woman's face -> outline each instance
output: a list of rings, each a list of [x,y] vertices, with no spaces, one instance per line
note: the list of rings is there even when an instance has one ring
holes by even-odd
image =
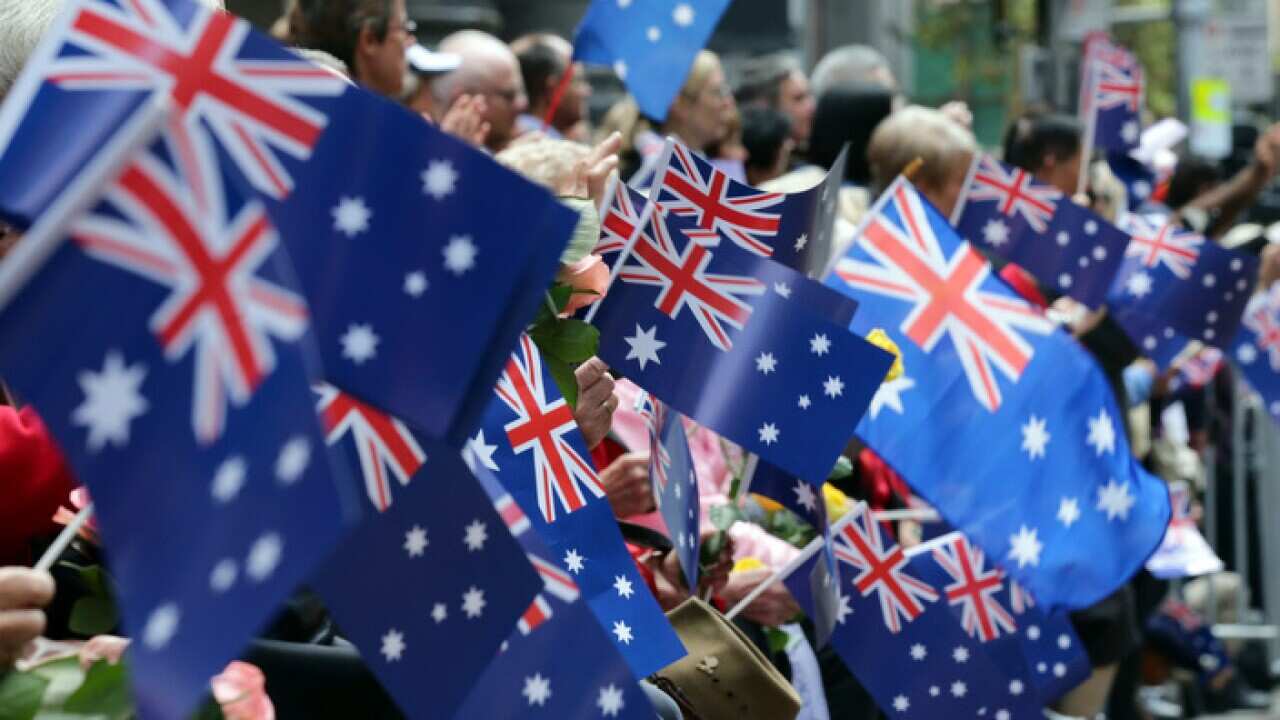
[[[728,129],[728,120],[734,108],[734,101],[721,68],[717,65],[713,70],[707,82],[697,95],[686,95],[682,98],[686,105],[687,112],[684,132],[689,135],[685,140],[703,150],[708,146],[723,139]]]

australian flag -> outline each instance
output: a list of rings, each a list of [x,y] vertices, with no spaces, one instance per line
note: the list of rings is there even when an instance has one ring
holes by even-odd
[[[830,643],[887,716],[910,718],[969,717],[982,716],[1007,720],[1042,716],[1032,688],[1012,683],[975,638],[968,635],[947,608],[943,591],[918,577],[907,554],[878,526],[866,505],[862,503],[832,525],[834,553],[841,567],[838,618]],[[814,567],[823,565],[816,547],[810,558],[784,581],[802,608],[813,614],[812,583]]]
[[[1127,319],[1123,324],[1133,340],[1145,349],[1148,337],[1163,333],[1167,329],[1214,346],[1228,343],[1238,330],[1256,275],[1258,261],[1256,257],[1224,248],[1198,234],[1183,229],[1171,218],[1130,214],[1120,224],[1131,236],[1124,261],[1110,291],[1110,304]]]
[[[724,242],[713,247],[668,226],[664,214],[650,208],[641,227],[614,266],[614,280],[605,298],[594,306],[593,322],[601,331],[600,358],[680,413],[794,474],[817,484],[822,483],[891,361],[891,357],[792,297],[793,283],[810,283],[795,271]]]
[[[649,436],[650,474],[655,500],[681,563],[689,588],[698,588],[700,552],[700,500],[697,485],[697,476],[684,426],[683,417],[646,392],[637,397],[638,410],[645,420]]]
[[[1105,596],[1132,575],[1159,542],[1170,513],[1164,485],[1137,465],[1127,446],[1122,416],[1104,376],[1078,345],[993,275],[990,267],[903,178],[887,188],[849,252],[838,263],[828,283],[860,300],[860,310],[851,327],[857,333],[883,327],[902,350],[907,374],[881,387],[857,433],[933,506],[1049,606],[1084,607]],[[1035,482],[1009,482],[1011,477],[1035,478]]]
[[[1046,287],[1068,295],[1093,308],[1103,305],[1129,239],[1127,235],[1088,209],[1080,206],[1051,186],[1036,181],[1028,171],[1009,166],[985,154],[974,159],[965,191],[954,215],[955,225],[960,234],[974,244],[1024,268]]]
[[[409,717],[446,716],[466,699],[472,686],[542,588],[543,581],[456,450],[437,445],[418,477],[399,490],[399,498],[386,512],[368,517],[362,526],[345,541],[313,581],[345,634],[361,651],[365,662]],[[440,663],[441,648],[448,648],[448,663]]]
[[[1145,100],[1145,79],[1143,70],[1135,55],[1127,49],[1115,44],[1103,33],[1097,33],[1086,39],[1082,67],[1082,79],[1081,112],[1087,136],[1093,138],[1092,147],[1112,151],[1130,151],[1138,146],[1141,134],[1141,113]]]
[[[574,59],[589,64],[611,67],[633,97],[644,115],[660,122],[665,120],[669,108],[684,85],[696,55],[706,44],[730,0],[649,0],[642,2],[611,0],[593,0],[574,35]]]
[[[689,235],[709,245],[728,242],[753,255],[770,258],[812,277],[821,276],[831,258],[839,189],[844,176],[847,148],[842,151],[822,182],[807,190],[794,193],[766,192],[736,181],[710,161],[676,141],[669,138],[663,156],[659,161],[650,195],[668,215],[685,220]]]
[[[516,537],[543,580],[543,588],[512,631],[501,650],[481,676],[455,717],[462,719],[526,718],[533,714],[554,717],[653,718],[653,711],[614,644],[613,640],[597,622],[589,607],[580,600],[581,592],[572,575],[563,568],[534,530],[517,502],[509,495],[485,468],[477,468],[480,480],[510,531]]]
[[[89,487],[119,592],[137,702],[143,717],[183,717],[208,690],[208,680],[236,654],[292,590],[308,578],[360,511],[344,477],[333,477],[309,398],[309,380],[316,371],[310,313],[292,278],[279,234],[260,203],[223,171],[227,158],[197,139],[185,157],[170,133],[138,152],[136,140],[153,137],[154,123],[133,124],[160,114],[135,114],[81,172],[69,174],[71,188],[14,249],[0,270],[0,376],[39,410],[79,478]]]
[[[1252,388],[1262,396],[1265,406],[1273,418],[1280,422],[1280,284],[1275,284],[1264,292],[1254,295],[1248,302],[1243,317],[1242,326],[1230,348],[1231,357]]]
[[[984,553],[961,534],[953,532],[906,552],[912,559],[909,566],[922,579],[940,590],[941,596],[967,635],[976,640],[1006,678],[1010,693],[1032,693],[1044,705],[1054,702],[1089,676],[1091,667],[1083,645],[1065,612],[1047,614],[1037,607],[1033,596],[993,564],[988,565]]]
[[[560,394],[533,341],[523,334],[509,356],[479,431],[467,442],[466,456],[477,469],[486,468],[514,498],[561,567],[573,577],[600,624],[613,635],[616,648],[626,658],[636,678],[642,678],[684,656],[686,651],[643,581],[625,545],[569,405]]]
[[[293,260],[312,315],[327,379],[433,436],[461,442],[484,408],[468,402],[485,395],[499,369],[498,364],[549,282],[577,218],[544,191],[501,168],[486,156],[424,124],[420,118],[301,59],[234,16],[188,0],[71,1],[30,62],[0,116],[0,175],[24,179],[0,189],[0,213],[25,226],[53,202],[71,174],[150,101],[165,103],[175,154],[190,158],[199,142],[212,142],[262,200]],[[195,182],[190,191],[203,204],[208,189]]]
[[[1185,481],[1170,483],[1169,489],[1172,514],[1163,542],[1145,565],[1150,573],[1160,578],[1171,578],[1192,577],[1220,571],[1225,566],[1200,532],[1191,513],[1191,490]]]

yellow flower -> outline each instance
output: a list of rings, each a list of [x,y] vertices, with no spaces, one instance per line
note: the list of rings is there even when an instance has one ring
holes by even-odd
[[[764,563],[755,557],[747,556],[736,561],[731,572],[744,572],[764,568],[766,567]]]
[[[865,338],[868,342],[894,355],[894,361],[885,377],[884,382],[895,380],[903,374],[904,368],[901,350],[882,328],[875,328]]]
[[[849,512],[851,508],[851,504],[847,495],[836,487],[829,483],[824,483],[822,490],[824,499],[826,506],[828,517],[832,522]]]
[[[751,493],[754,500],[767,512],[775,512],[784,508],[781,504],[772,499],[757,493]]]

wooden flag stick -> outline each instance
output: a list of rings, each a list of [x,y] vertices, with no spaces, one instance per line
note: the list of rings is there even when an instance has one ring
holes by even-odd
[[[91,517],[93,512],[93,504],[91,503],[80,510],[72,520],[65,527],[39,559],[34,569],[38,571],[48,571],[66,549],[79,531]]]
[[[915,176],[924,164],[924,160],[920,157],[916,157],[902,170],[901,175],[905,177],[908,180],[914,183]]]

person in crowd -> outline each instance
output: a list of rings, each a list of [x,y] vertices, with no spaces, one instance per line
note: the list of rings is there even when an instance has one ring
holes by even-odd
[[[518,133],[540,131],[554,138],[565,138],[582,142],[589,136],[587,106],[592,91],[584,66],[572,61],[573,46],[562,37],[549,33],[534,33],[517,38],[510,46],[518,61],[528,97],[528,108],[517,120]],[[570,69],[572,73],[550,120],[546,122],[555,96]]]
[[[759,107],[780,112],[788,118],[790,126],[790,138],[796,150],[804,153],[808,148],[816,104],[809,82],[800,65],[793,55],[786,53],[775,53],[747,61],[740,69],[740,79],[734,94],[740,108]]]
[[[1224,180],[1220,166],[1205,160],[1191,156],[1180,159],[1170,180],[1165,202],[1172,209],[1177,211],[1182,221],[1192,229],[1214,239],[1220,238],[1233,227],[1242,214],[1253,205],[1262,191],[1274,178],[1280,168],[1280,123],[1275,123],[1260,135],[1255,143],[1252,160],[1230,178]]]
[[[744,107],[742,111],[742,144],[746,152],[745,173],[747,184],[757,186],[783,175],[790,164],[795,145],[794,136],[791,132],[791,121],[787,115],[777,110],[765,107]]]
[[[436,108],[450,108],[465,95],[480,96],[484,99],[483,121],[489,125],[484,147],[493,152],[498,152],[507,147],[517,135],[516,119],[528,109],[528,99],[517,59],[508,46],[496,37],[478,30],[461,30],[446,37],[439,45],[439,51],[457,55],[462,61],[458,69],[436,80],[433,84]]]
[[[1079,121],[1071,116],[1045,113],[1041,114],[1026,114],[1011,124],[1004,138],[1003,149],[1004,162],[1031,171],[1036,180],[1051,185],[1067,196],[1075,194],[1083,156],[1081,139],[1082,133]]]
[[[884,189],[900,174],[917,160],[921,161],[911,179],[924,197],[945,217],[949,217],[954,209],[964,185],[972,158],[978,150],[976,140],[970,131],[956,123],[940,111],[918,106],[909,106],[890,115],[873,131],[867,150],[867,156],[877,194]]]
[[[634,100],[628,97],[609,110],[601,126],[605,133],[616,131],[622,135],[623,147],[620,156],[620,170],[623,178],[634,178],[644,185],[661,150],[664,136],[671,135],[688,147],[705,155],[709,148],[725,136],[734,101],[727,85],[719,57],[705,49],[696,56],[684,85],[670,106],[665,122],[659,123],[642,116]]]
[[[434,100],[433,83],[438,77],[456,70],[460,64],[461,59],[455,55],[431,51],[422,45],[416,43],[406,50],[406,61],[410,72],[407,76],[401,101],[407,107],[428,119],[436,117],[437,113]]]
[[[406,68],[406,51],[415,43],[414,32],[416,25],[407,15],[404,0],[299,0],[289,20],[289,37],[297,46],[324,51],[334,56],[346,66],[351,78],[362,86],[392,99],[399,99],[403,91]]]
[[[748,158],[748,152],[743,143],[742,132],[742,118],[738,108],[732,107],[727,115],[724,135],[706,149],[706,153],[713,164],[733,179],[742,182],[746,182],[745,164]]]
[[[813,73],[813,91],[818,98],[837,88],[869,84],[878,85],[895,94],[895,109],[906,105],[906,99],[901,94],[900,86],[887,59],[877,50],[867,45],[851,44],[834,49],[820,60]],[[948,101],[938,108],[943,114],[954,122],[966,128],[972,128],[973,116],[967,104],[962,101]]]

